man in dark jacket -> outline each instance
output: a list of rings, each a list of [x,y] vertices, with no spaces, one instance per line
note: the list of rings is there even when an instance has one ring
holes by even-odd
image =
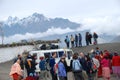
[[[82,36],[79,32],[79,37],[78,35],[79,41],[79,47],[82,47]]]
[[[50,64],[51,70],[50,71],[52,76],[52,80],[57,80],[57,76],[54,70],[54,67],[56,63],[55,61],[56,55],[56,53],[52,53],[52,58],[50,60]]]
[[[92,44],[92,34],[89,33],[88,37],[89,35],[89,38],[88,39],[90,44]]]
[[[36,64],[37,55],[33,55],[32,58],[32,64],[31,69],[33,74],[35,74],[36,67],[37,63]]]
[[[32,63],[32,59],[31,55],[28,55],[25,61],[25,67],[27,71],[27,76],[29,76],[32,71],[31,72]]]
[[[86,42],[87,47],[89,44],[89,32],[86,32],[85,38]]]
[[[97,40],[98,36],[97,33],[94,32],[93,34],[94,44],[95,46],[97,44]]]
[[[79,35],[75,34],[75,44],[77,48],[78,46],[78,36]]]

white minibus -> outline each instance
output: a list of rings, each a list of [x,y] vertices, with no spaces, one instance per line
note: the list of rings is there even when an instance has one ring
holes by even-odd
[[[36,62],[39,63],[40,61],[40,57],[42,57],[46,58],[46,56],[49,56],[51,58],[53,53],[56,53],[57,55],[55,59],[55,62],[58,63],[60,59],[61,56],[64,55],[66,56],[66,61],[68,66],[70,66],[70,60],[72,59],[73,51],[70,49],[52,49],[50,50],[34,50],[29,52],[29,54],[33,55],[37,55],[37,59]],[[36,72],[39,72],[40,71],[39,66],[39,64],[37,64],[36,68]]]

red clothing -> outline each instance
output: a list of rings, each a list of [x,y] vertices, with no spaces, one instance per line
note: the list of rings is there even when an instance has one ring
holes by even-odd
[[[98,77],[102,77],[102,68],[100,63],[100,67],[98,69]]]
[[[101,61],[102,67],[110,67],[110,63],[109,59],[104,59]]]
[[[35,80],[34,77],[30,76],[25,79],[26,80]]]
[[[15,74],[12,74],[14,80],[18,80],[19,79],[19,75],[17,73],[13,73]]]
[[[120,66],[120,56],[113,56],[112,61],[112,66]]]
[[[16,62],[16,63],[12,65],[11,69],[10,74],[11,77],[17,79],[15,78],[19,78],[19,76],[22,76],[22,70],[19,64]]]

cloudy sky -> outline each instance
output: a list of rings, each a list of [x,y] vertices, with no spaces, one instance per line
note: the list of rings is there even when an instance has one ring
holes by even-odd
[[[0,0],[0,20],[4,20],[5,19],[9,16],[16,16],[20,18],[25,17],[32,14],[32,13],[36,12],[41,13],[48,17],[60,17],[67,18],[73,21],[79,22],[80,20],[81,19],[91,17],[96,17],[113,16],[118,16],[120,13],[120,1],[118,0],[74,0],[76,1],[72,0]]]
[[[47,17],[52,18],[59,17],[66,18],[70,20],[75,22],[82,23],[83,26],[82,27],[83,30],[88,29],[90,29],[92,33],[94,31],[98,32],[98,34],[101,34],[106,33],[110,35],[120,35],[120,28],[119,30],[120,22],[120,0],[0,0],[0,21],[6,20],[8,17],[9,16],[13,16],[13,17],[17,16],[19,18],[27,17],[35,12],[42,14],[43,14]],[[11,40],[13,37],[12,35]],[[50,32],[48,31],[47,31],[45,32]],[[46,35],[47,34],[43,33],[44,34]],[[27,34],[26,34],[27,36],[29,35]],[[50,30],[49,28],[48,30]],[[56,30],[58,30],[57,28]]]

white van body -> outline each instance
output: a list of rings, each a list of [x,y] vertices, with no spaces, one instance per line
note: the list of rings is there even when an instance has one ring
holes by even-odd
[[[68,66],[70,66],[70,62],[72,58],[73,52],[71,49],[54,49],[50,50],[37,50],[31,51],[28,53],[32,55],[35,54],[37,55],[37,60],[35,61],[39,64],[36,65],[36,72],[39,72],[40,71],[39,66],[40,59],[38,58],[43,57],[45,57],[45,55],[49,55],[49,57],[52,57],[52,53],[56,53],[57,55],[55,59],[55,62],[58,63],[60,59],[60,58],[63,54],[66,55],[66,61]]]

